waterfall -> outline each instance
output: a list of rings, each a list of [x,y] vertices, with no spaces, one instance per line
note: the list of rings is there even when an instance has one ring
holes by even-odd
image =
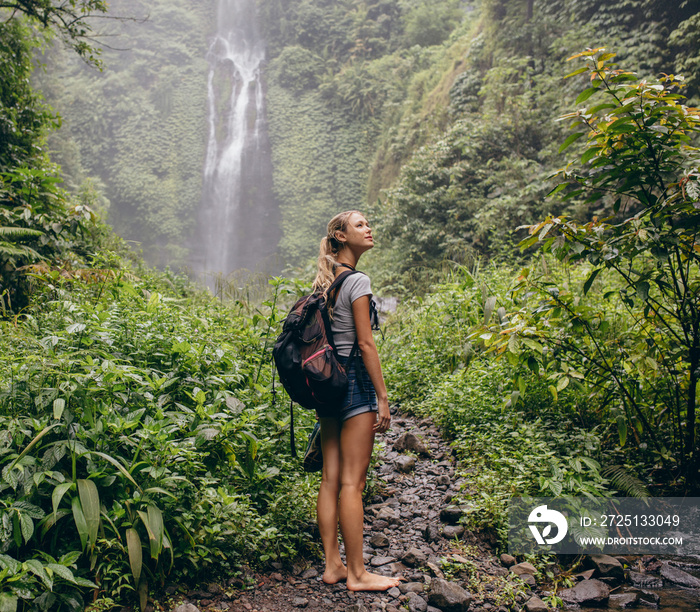
[[[241,268],[260,268],[274,254],[279,237],[278,209],[271,191],[272,178],[269,145],[266,127],[263,84],[261,72],[265,56],[265,43],[258,30],[255,12],[255,0],[218,0],[217,31],[208,52],[208,142],[203,175],[203,192],[199,223],[198,268],[206,274],[226,274]]]

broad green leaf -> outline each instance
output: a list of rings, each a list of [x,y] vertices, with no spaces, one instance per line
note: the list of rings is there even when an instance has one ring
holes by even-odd
[[[581,157],[581,163],[586,164],[602,150],[602,147],[598,146],[594,146],[586,150]]]
[[[584,132],[576,132],[571,134],[566,138],[564,142],[560,147],[558,152],[561,153],[565,150],[574,142],[583,136],[584,136]]]
[[[54,522],[55,522],[58,509],[61,501],[66,492],[74,487],[74,483],[70,482],[68,483],[63,483],[56,486],[52,494],[52,502],[54,518]]]
[[[604,268],[595,268],[588,277],[583,286],[583,292],[585,296],[590,289],[594,281],[597,276]]]
[[[645,281],[639,281],[635,283],[636,293],[641,300],[646,301],[649,296],[650,284]]]
[[[546,195],[546,197],[550,197],[558,193],[568,187],[569,183],[560,183]]]
[[[13,558],[5,554],[0,554],[0,568],[9,570],[10,575],[14,575],[21,570],[21,563]]]
[[[148,520],[152,531],[154,535],[154,539],[150,540],[151,558],[157,560],[162,550],[163,544],[164,526],[162,514],[159,508],[150,504],[147,509]]]
[[[65,400],[61,398],[57,398],[53,403],[53,413],[54,419],[59,420],[61,417],[65,408]]]
[[[80,504],[80,500],[78,496],[74,496],[72,499],[72,511],[77,530],[81,541],[81,545],[83,550],[87,547],[88,539],[88,526]]]
[[[590,87],[581,92],[576,99],[575,102],[577,105],[582,103],[589,99],[592,95],[598,91],[598,87]]]
[[[14,595],[7,593],[0,593],[0,612],[17,612],[18,604],[18,597]]]
[[[585,67],[580,68],[573,72],[568,74],[563,78],[569,78],[581,74],[588,71],[589,70],[588,66],[583,66]]]
[[[95,546],[99,527],[100,517],[100,500],[98,491],[94,481],[87,479],[79,479],[77,482],[81,505],[88,532],[88,540],[92,549]]]
[[[148,582],[144,579],[139,586],[138,589],[140,608],[141,612],[145,611],[148,601]]]
[[[560,392],[564,390],[569,384],[570,380],[567,376],[562,376],[557,383],[556,388],[558,392]]]
[[[47,568],[51,569],[55,574],[63,579],[75,584],[75,578],[72,571],[68,567],[54,563],[47,564]]]
[[[137,588],[140,581],[142,567],[142,548],[140,538],[137,531],[130,527],[126,532],[126,537],[129,556],[129,561],[133,577],[134,577],[134,583]]]
[[[39,578],[49,590],[52,590],[53,585],[53,581],[50,577],[45,570],[43,564],[39,560],[35,559],[29,559],[23,563],[23,567],[28,570]]]
[[[559,401],[558,400],[558,396],[556,388],[552,385],[549,385],[548,388],[555,402]]]
[[[521,340],[523,344],[532,350],[537,351],[535,352],[541,353],[544,351],[544,347],[538,342],[530,338],[524,337]]]
[[[627,436],[627,424],[626,419],[623,415],[618,415],[616,421],[617,419],[617,425],[619,437],[620,445],[622,448],[625,445]]]
[[[491,296],[485,300],[484,307],[484,317],[483,324],[486,326],[489,322],[495,309],[497,299],[496,296]]]

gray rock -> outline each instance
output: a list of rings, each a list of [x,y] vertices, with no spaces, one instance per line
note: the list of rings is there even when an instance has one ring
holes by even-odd
[[[174,612],[200,612],[199,608],[198,608],[194,605],[190,603],[185,603],[176,607],[173,611]]]
[[[432,579],[429,595],[429,603],[444,612],[467,612],[473,598],[469,593],[456,583],[447,581],[439,578]]]
[[[447,506],[440,511],[440,519],[442,522],[454,525],[458,524],[460,520],[464,514],[464,510],[457,506]]]
[[[651,607],[659,607],[660,599],[659,594],[652,591],[642,590],[639,591],[639,599],[640,603],[646,606]]]
[[[464,526],[460,525],[445,525],[442,530],[442,534],[444,538],[451,539],[456,537],[459,538],[464,534],[465,530]]]
[[[434,481],[437,486],[448,486],[451,484],[451,480],[449,476],[445,475],[440,475]]]
[[[507,568],[508,568],[516,564],[517,561],[515,557],[512,556],[505,553],[500,555],[500,559],[501,563]]]
[[[425,444],[414,434],[410,432],[406,432],[394,443],[393,448],[398,451],[410,450],[422,455],[427,456],[429,455],[429,451]]]
[[[395,599],[399,597],[401,595],[401,591],[396,587],[393,587],[387,591],[387,595]]]
[[[408,607],[409,612],[427,612],[427,603],[423,597],[414,592],[409,592],[407,597]]]
[[[306,608],[309,604],[309,600],[305,598],[301,597],[294,597],[291,602],[293,607],[298,608]]]
[[[415,470],[416,465],[416,461],[414,457],[411,456],[401,455],[395,462],[396,467],[399,472],[404,473],[409,473]]]
[[[639,588],[646,588],[657,589],[663,587],[663,581],[660,577],[649,574],[644,574],[634,571],[629,571],[629,580],[632,585]]]
[[[390,543],[388,538],[384,535],[380,533],[372,535],[369,541],[372,546],[376,548],[384,548],[388,547]]]
[[[398,524],[400,521],[400,517],[398,513],[392,508],[387,506],[380,509],[377,515],[377,520],[381,521],[385,521],[389,524]]]
[[[595,579],[585,580],[579,583],[572,588],[561,590],[558,594],[565,602],[585,605],[602,606],[606,605],[609,599],[610,589],[605,583]]]
[[[547,606],[538,596],[534,595],[525,603],[525,610],[528,612],[547,612],[548,610]]]
[[[639,602],[639,593],[635,592],[625,592],[627,593],[611,594],[610,596],[609,603],[609,607],[613,608],[626,609],[636,607]]]
[[[357,602],[345,608],[345,612],[370,612],[368,608],[361,602]]]
[[[380,567],[396,561],[396,557],[380,556],[376,556],[372,558],[370,563],[372,567]]]
[[[430,524],[424,529],[423,534],[425,540],[430,543],[438,540],[440,536],[440,533],[437,526]]]
[[[525,573],[519,575],[519,578],[529,586],[533,588],[536,586],[536,581],[533,575]]]
[[[424,589],[424,584],[420,582],[409,582],[405,583],[400,583],[398,589],[404,594],[412,592],[418,593],[422,593]]]
[[[672,566],[666,562],[661,565],[660,573],[666,580],[685,587],[692,588],[700,588],[700,579],[699,579],[680,569]]]
[[[617,578],[615,579],[624,580],[624,571],[622,566],[618,560],[611,556],[602,554],[591,555],[588,559],[589,563],[593,565],[596,571],[596,577]]]
[[[407,565],[411,567],[420,567],[425,565],[427,561],[427,557],[423,552],[416,548],[410,548],[400,559]]]
[[[306,580],[317,577],[319,574],[318,570],[315,568],[309,568],[304,571],[301,575],[301,579]]]
[[[517,575],[528,574],[533,575],[538,572],[532,564],[525,562],[510,566],[510,571]]]
[[[575,574],[573,577],[580,581],[581,580],[587,580],[592,579],[596,571],[595,569],[591,569]]]

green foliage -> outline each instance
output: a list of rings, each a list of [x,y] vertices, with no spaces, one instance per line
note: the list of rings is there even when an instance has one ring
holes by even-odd
[[[206,63],[207,40],[213,19],[213,6],[193,5],[187,2],[147,2],[140,0],[127,0],[119,4],[119,13],[140,19],[114,23],[116,41],[103,52],[104,71],[99,73],[83,63],[72,60],[59,49],[51,49],[45,54],[46,71],[38,76],[40,85],[64,120],[61,132],[50,140],[54,160],[61,164],[67,178],[72,179],[66,186],[76,194],[84,180],[94,177],[104,185],[103,194],[109,202],[108,220],[120,235],[138,243],[146,260],[152,265],[177,267],[187,264],[191,237],[195,230],[202,189],[202,170],[207,138]]]
[[[461,495],[469,510],[466,520],[470,529],[495,530],[503,543],[507,530],[506,510],[509,497],[524,495],[548,496],[571,495],[607,496],[611,493],[601,473],[606,442],[596,420],[588,415],[589,397],[575,385],[562,390],[556,401],[552,401],[547,381],[517,361],[495,360],[485,350],[484,340],[474,333],[487,322],[505,320],[506,311],[493,296],[507,294],[510,278],[508,269],[491,267],[470,273],[464,268],[453,271],[449,282],[440,283],[429,296],[406,304],[387,329],[388,337],[382,348],[383,365],[391,398],[410,410],[435,420],[453,445],[461,464],[460,476],[465,482]]]
[[[12,325],[0,322],[0,413],[6,426],[0,440],[0,562],[13,568],[5,576],[8,592],[26,607],[37,597],[49,607],[64,597],[75,601],[74,609],[81,609],[87,589],[95,597],[135,603],[167,579],[192,581],[232,573],[242,566],[289,560],[313,548],[308,524],[312,516],[314,479],[299,473],[300,466],[289,458],[287,408],[283,401],[271,406],[269,344],[278,319],[277,301],[293,290],[277,281],[272,295],[257,307],[241,302],[222,304],[193,290],[180,279],[139,271],[140,280],[129,271],[72,278],[48,270],[36,273],[37,303]],[[304,415],[299,433],[311,426],[311,419]]]
[[[317,92],[296,95],[271,83],[269,88],[268,103],[274,172],[273,177],[275,194],[285,205],[281,208],[283,236],[280,245],[283,252],[290,253],[293,262],[317,254],[319,241],[330,218],[340,210],[355,209],[363,197],[363,186],[366,175],[366,161],[374,131],[342,113],[331,112]]]
[[[31,30],[14,17],[0,24],[0,113],[0,314],[22,309],[28,302],[28,280],[22,268],[39,261],[69,258],[71,250],[83,236],[92,217],[89,207],[80,202],[70,202],[64,191],[59,187],[58,167],[51,163],[42,149],[47,131],[59,123],[29,84],[32,67],[31,54],[39,43],[33,36]]]
[[[107,2],[103,0],[4,0],[0,5],[1,14],[8,15],[11,21],[19,15],[25,16],[33,25],[58,36],[62,41],[87,62],[99,66],[99,58],[100,50],[93,45],[94,40],[92,16],[103,16],[107,11]]]
[[[376,207],[375,212],[379,218],[377,237],[403,256],[396,272],[404,275],[413,269],[434,270],[444,259],[468,264],[484,254],[506,249],[512,243],[512,229],[529,218],[548,189],[539,159],[540,129],[534,120],[527,126],[514,126],[510,117],[488,124],[466,119],[456,121],[442,139],[421,148],[403,168],[396,186],[386,193],[386,201]],[[432,277],[424,272],[422,287]],[[391,290],[401,290],[397,284]],[[529,138],[525,140],[527,129]]]
[[[280,245],[282,252],[293,253],[294,263],[316,253],[318,240],[329,218],[339,210],[360,208],[367,199],[368,170],[384,120],[406,97],[406,89],[414,70],[427,67],[420,48],[405,49],[421,41],[405,39],[405,31],[410,24],[416,30],[428,4],[389,0],[322,2],[311,0],[294,0],[290,2],[260,2],[259,11],[271,57],[268,70],[268,116],[272,148],[274,190],[281,207],[283,236]],[[430,19],[437,29],[425,33],[432,39],[425,44],[441,43],[463,14],[451,0],[430,3]]]
[[[699,419],[696,412],[700,337],[700,276],[698,156],[690,141],[700,125],[698,113],[680,104],[682,81],[671,77],[639,81],[635,74],[619,69],[612,62],[614,54],[591,49],[574,57],[584,58],[586,64],[571,75],[586,74],[588,87],[577,96],[576,105],[592,100],[564,118],[572,119],[573,134],[560,146],[563,151],[579,138],[587,137],[586,146],[561,174],[567,180],[552,191],[585,198],[587,202],[599,202],[612,216],[583,224],[564,217],[549,217],[530,228],[530,236],[521,247],[537,246],[542,252],[550,252],[582,275],[581,285],[524,269],[512,298],[519,308],[508,315],[503,332],[490,336],[491,349],[515,354],[533,370],[543,369],[551,371],[552,396],[575,380],[601,404],[601,417],[616,429],[620,447],[633,444],[669,474],[669,482],[692,492],[697,487]],[[523,352],[520,343],[533,350]]]
[[[425,46],[439,45],[445,41],[455,26],[462,19],[462,11],[457,1],[446,3],[435,3],[424,0],[410,6],[403,16],[405,44],[410,47],[414,45]]]

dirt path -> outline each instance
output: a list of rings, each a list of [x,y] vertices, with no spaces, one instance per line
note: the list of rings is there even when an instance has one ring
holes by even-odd
[[[451,451],[429,421],[418,421],[406,415],[395,415],[390,431],[379,437],[379,460],[370,474],[376,494],[365,504],[365,562],[377,573],[402,576],[407,580],[401,586],[384,593],[350,593],[343,584],[330,586],[321,582],[322,564],[316,561],[288,572],[282,571],[255,575],[256,588],[227,594],[214,585],[207,591],[188,594],[190,605],[179,606],[178,612],[227,610],[257,612],[291,612],[303,609],[352,612],[396,612],[400,609],[412,612],[430,612],[449,609],[491,612],[506,612],[526,598],[516,593],[506,570],[493,555],[488,544],[475,538],[457,523],[462,511],[451,503],[460,485]],[[438,582],[462,602],[447,605],[427,593],[432,580],[434,591]]]

